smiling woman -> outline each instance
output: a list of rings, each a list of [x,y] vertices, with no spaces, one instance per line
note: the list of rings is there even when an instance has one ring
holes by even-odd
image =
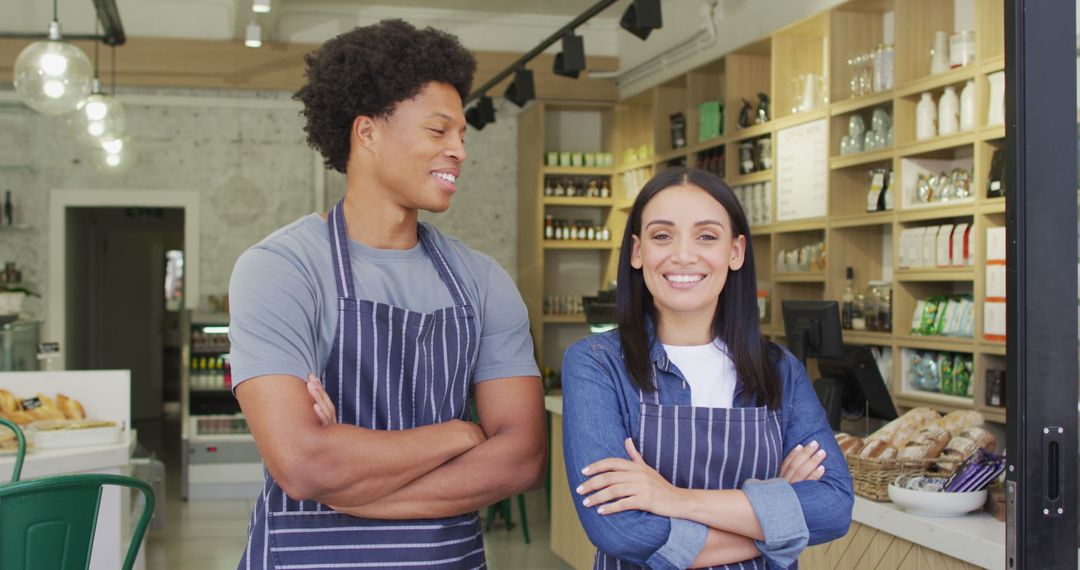
[[[619,329],[579,341],[566,352],[563,368],[565,463],[578,514],[591,541],[598,547],[595,564],[678,568],[738,565],[742,568],[790,567],[806,546],[840,538],[848,531],[853,501],[852,480],[802,365],[784,349],[762,338],[758,325],[753,252],[745,213],[730,189],[716,176],[700,170],[676,168],[661,172],[644,186],[631,209],[619,262],[617,301]]]

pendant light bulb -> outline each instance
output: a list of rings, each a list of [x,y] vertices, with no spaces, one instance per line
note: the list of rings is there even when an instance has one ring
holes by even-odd
[[[124,109],[115,96],[111,96],[103,93],[99,82],[95,80],[92,94],[79,104],[75,112],[70,115],[69,123],[76,138],[82,143],[92,147],[101,145],[102,140],[119,140],[124,133],[126,122]]]
[[[96,151],[95,162],[98,170],[105,173],[120,174],[128,172],[136,161],[136,155],[124,137],[112,139],[103,139],[98,150]]]
[[[13,77],[16,93],[26,105],[39,112],[49,115],[61,115],[72,111],[90,94],[93,75],[91,62],[84,52],[76,46],[62,40],[59,23],[55,20],[50,23],[49,39],[35,42],[22,50],[15,62]]]

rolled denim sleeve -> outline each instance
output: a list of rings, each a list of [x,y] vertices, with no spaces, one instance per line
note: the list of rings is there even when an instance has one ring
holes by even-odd
[[[601,551],[625,561],[655,569],[687,569],[703,548],[708,530],[704,525],[683,519],[672,519],[641,511],[626,511],[606,516],[598,514],[594,508],[585,507],[575,489],[587,479],[580,472],[585,466],[609,457],[627,458],[623,442],[629,435],[623,412],[625,405],[614,383],[621,380],[610,368],[617,362],[610,350],[591,344],[589,339],[583,339],[566,350],[562,371],[563,397],[563,448],[571,496],[584,529],[590,540]]]
[[[807,445],[815,440],[827,454],[823,464],[826,474],[819,480],[794,483],[791,487],[798,498],[809,534],[808,547],[845,537],[850,527],[854,496],[852,479],[846,462],[829,425],[824,411],[807,375],[805,367],[790,354],[786,354],[786,363],[780,367],[785,371],[785,405],[784,454],[785,458],[798,444]]]
[[[755,540],[755,544],[772,567],[787,568],[793,565],[808,543],[809,533],[799,498],[790,484],[783,478],[764,480],[749,480],[744,483],[742,490],[748,499],[762,529],[764,536],[764,541]]]

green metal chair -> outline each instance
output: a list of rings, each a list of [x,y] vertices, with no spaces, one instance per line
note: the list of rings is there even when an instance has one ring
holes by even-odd
[[[16,570],[85,570],[89,564],[103,485],[110,485],[134,488],[143,494],[145,502],[126,554],[122,568],[128,570],[132,568],[153,513],[155,499],[153,491],[147,483],[136,478],[103,474],[77,474],[51,477],[19,482],[26,440],[18,426],[0,417],[0,424],[14,430],[19,441],[19,448],[12,483],[0,485],[0,552],[3,558],[2,568]]]

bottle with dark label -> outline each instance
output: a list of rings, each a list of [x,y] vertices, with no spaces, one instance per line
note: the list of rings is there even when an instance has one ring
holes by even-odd
[[[853,323],[854,296],[853,279],[853,267],[846,267],[846,274],[847,284],[842,299],[842,328],[847,329],[853,329]]]
[[[4,226],[11,227],[14,225],[14,205],[12,199],[12,192],[6,189],[3,206],[3,218],[2,223]]]

